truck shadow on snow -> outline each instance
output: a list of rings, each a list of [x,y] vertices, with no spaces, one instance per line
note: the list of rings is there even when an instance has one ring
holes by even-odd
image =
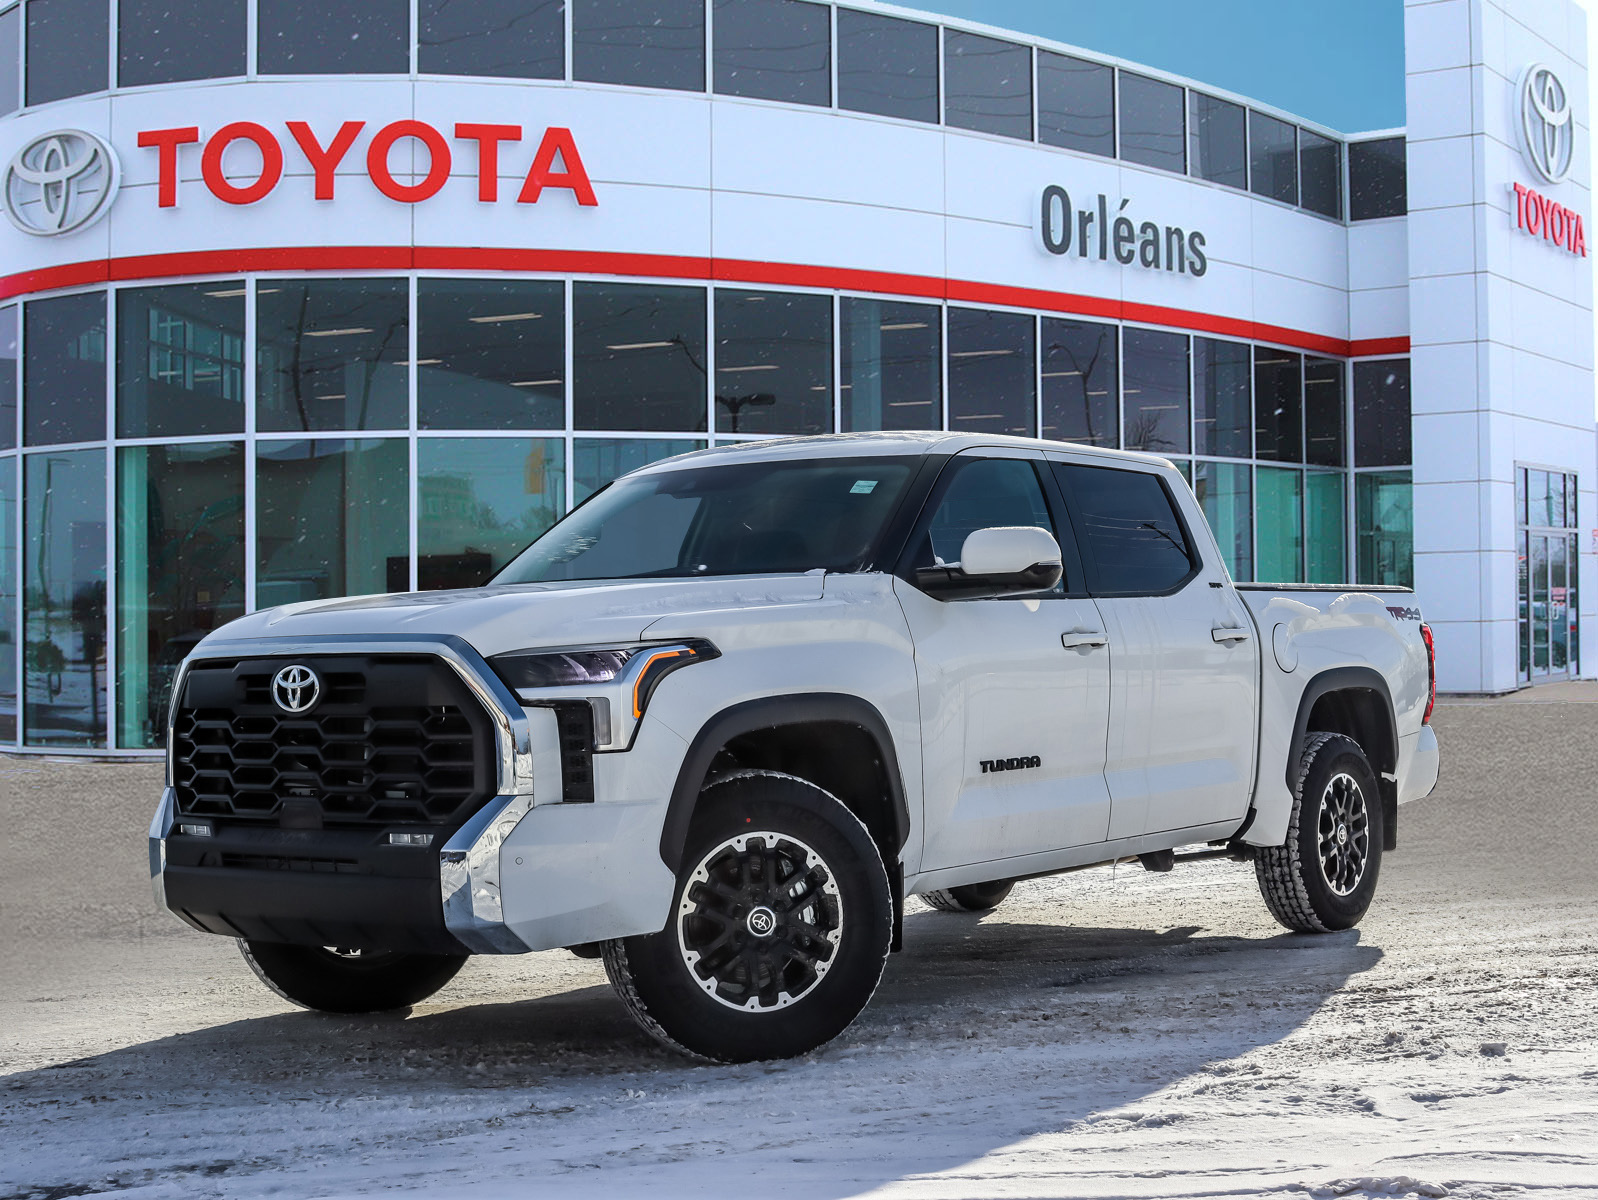
[[[1238,1057],[1287,1039],[1340,990],[1383,957],[1354,931],[1326,936],[1227,937],[1192,926],[1156,930],[1024,923],[917,912],[906,918],[906,951],[893,957],[874,1001],[855,1025],[827,1047],[795,1061],[712,1067],[678,1057],[648,1042],[591,970],[568,990],[535,998],[361,1018],[292,1013],[242,1020],[0,1080],[0,1138],[19,1138],[12,1168],[0,1171],[0,1198],[77,1185],[74,1179],[39,1177],[56,1160],[91,1178],[169,1182],[195,1170],[243,1182],[256,1172],[307,1167],[319,1156],[383,1148],[412,1186],[436,1168],[424,1160],[446,1138],[458,1163],[463,1140],[481,1139],[485,1150],[519,1140],[522,1171],[546,1171],[623,1187],[634,1170],[641,1186],[658,1165],[711,1155],[797,1163],[814,1197],[844,1196],[916,1172],[953,1168],[1034,1134],[1064,1129],[1202,1074],[1230,1074]],[[205,1111],[208,1140],[177,1145],[147,1138],[153,1112]],[[817,1138],[847,1147],[847,1166],[830,1175],[828,1152],[812,1155]],[[258,1126],[263,1106],[273,1106],[275,1137]],[[756,1132],[741,1116],[750,1110],[764,1114]]]

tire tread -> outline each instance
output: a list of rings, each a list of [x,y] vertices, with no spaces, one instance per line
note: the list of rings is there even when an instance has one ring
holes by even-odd
[[[1334,739],[1348,740],[1337,733],[1323,732],[1309,735],[1301,756],[1286,840],[1281,846],[1258,848],[1254,859],[1257,881],[1266,906],[1277,921],[1291,931],[1308,933],[1329,932],[1330,928],[1317,915],[1303,882],[1304,868],[1297,834],[1304,802],[1304,789],[1309,774],[1323,748]]]

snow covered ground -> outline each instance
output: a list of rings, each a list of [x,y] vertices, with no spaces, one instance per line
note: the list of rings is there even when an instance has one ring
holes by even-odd
[[[1408,807],[1373,910],[1360,931],[1316,938],[1285,935],[1266,916],[1247,865],[1212,861],[1161,875],[1104,869],[1022,884],[999,911],[980,919],[915,908],[878,996],[860,1022],[837,1042],[802,1060],[734,1068],[693,1065],[657,1048],[634,1029],[594,964],[560,952],[474,961],[442,995],[403,1018],[336,1019],[291,1010],[256,984],[229,942],[188,931],[154,909],[143,876],[143,834],[159,775],[146,766],[0,762],[0,1148],[0,1200],[110,1194],[145,1197],[349,1196],[378,1191],[497,1197],[1109,1197],[1314,1195],[1598,1198],[1598,795],[1598,685],[1574,685],[1533,698],[1440,707],[1445,777],[1433,799]]]

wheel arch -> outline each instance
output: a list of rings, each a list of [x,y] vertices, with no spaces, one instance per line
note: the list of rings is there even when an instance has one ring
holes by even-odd
[[[1307,737],[1313,732],[1330,732],[1345,735],[1360,745],[1375,772],[1381,794],[1385,850],[1396,849],[1398,739],[1395,713],[1388,684],[1376,670],[1366,667],[1343,667],[1325,671],[1312,678],[1301,695],[1286,763],[1286,782],[1290,793],[1296,787],[1300,761]]]

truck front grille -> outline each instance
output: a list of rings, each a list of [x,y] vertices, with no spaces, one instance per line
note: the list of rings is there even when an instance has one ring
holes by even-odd
[[[344,827],[416,823],[456,827],[494,793],[493,729],[485,712],[458,674],[434,656],[373,655],[199,662],[189,671],[173,729],[174,785],[179,813],[296,828]],[[309,667],[320,677],[319,701],[305,714],[286,714],[273,701],[270,688],[275,673],[293,662]]]

